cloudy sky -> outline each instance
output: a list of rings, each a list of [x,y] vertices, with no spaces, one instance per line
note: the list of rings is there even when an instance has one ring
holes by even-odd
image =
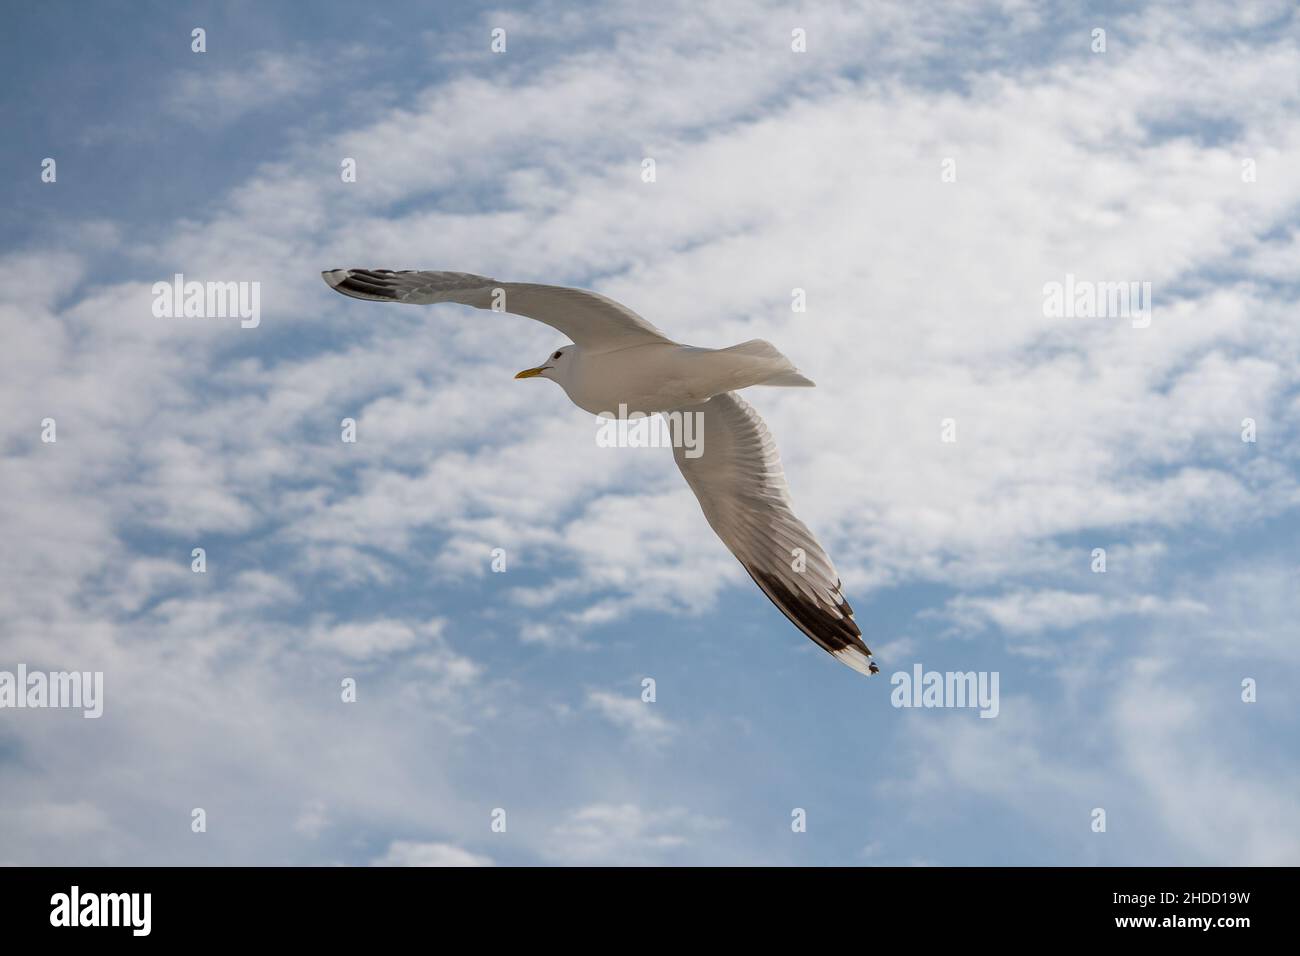
[[[105,712],[0,709],[0,864],[1255,864],[1300,862],[1300,642],[1300,318],[1300,21],[1288,2],[1197,2],[1074,9],[1022,2],[783,4],[647,4],[337,4],[304,14],[289,5],[37,5],[9,11],[3,37],[0,282],[0,669],[103,671]],[[318,272],[342,266],[443,269],[593,288],[625,302],[682,342],[718,347],[758,336],[776,342],[820,387],[749,393],[778,439],[798,511],[831,552],[883,674],[869,680],[836,663],[787,624],[711,533],[666,450],[597,448],[595,423],[550,382],[511,380],[564,340],[529,320],[459,308],[390,307],[338,297]],[[1000,713],[892,707],[890,675],[923,669],[1000,674]],[[191,280],[260,283],[261,320],[155,317],[151,286],[179,272]],[[1151,283],[1150,324],[1123,317],[1049,315],[1044,287],[1075,280]]]

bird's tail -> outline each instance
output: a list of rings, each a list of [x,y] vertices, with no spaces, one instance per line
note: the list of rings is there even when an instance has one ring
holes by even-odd
[[[755,384],[784,387],[814,387],[815,383],[800,373],[791,361],[769,342],[759,339],[754,339],[719,351],[741,355],[759,360],[763,370],[763,376]]]

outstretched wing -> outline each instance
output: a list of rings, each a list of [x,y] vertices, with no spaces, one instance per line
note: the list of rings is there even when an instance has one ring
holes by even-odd
[[[703,414],[703,439],[700,456],[691,459],[681,442],[674,442],[674,458],[697,498],[709,524],[771,601],[806,635],[846,665],[865,675],[878,672],[841,590],[841,582],[830,559],[806,526],[794,515],[777,448],[766,425],[752,407],[733,392],[718,394],[705,403],[673,410],[685,414]]]
[[[555,328],[584,349],[605,350],[631,345],[671,341],[650,323],[625,306],[598,293],[572,288],[536,284],[502,282],[482,276],[457,272],[344,269],[322,272],[325,282],[342,294],[367,300],[422,304],[454,302],[482,309],[491,309],[529,317]]]

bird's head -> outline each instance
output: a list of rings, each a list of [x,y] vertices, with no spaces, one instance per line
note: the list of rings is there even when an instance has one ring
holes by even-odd
[[[516,379],[539,377],[552,379],[562,384],[567,380],[572,364],[572,352],[575,346],[570,345],[557,350],[550,355],[547,360],[537,367],[521,371],[515,375]]]

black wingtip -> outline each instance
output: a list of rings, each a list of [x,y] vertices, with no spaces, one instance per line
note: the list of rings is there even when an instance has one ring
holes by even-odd
[[[826,607],[808,599],[806,595],[793,591],[778,578],[742,562],[742,565],[773,604],[808,637],[843,663],[862,674],[861,662],[865,659],[869,674],[879,673],[879,668],[871,659],[871,652],[862,639],[860,629],[851,616],[851,610],[842,597],[838,606],[839,616],[829,613]],[[849,663],[851,657],[856,663]]]
[[[396,300],[399,296],[387,277],[392,275],[392,272],[354,269],[335,269],[321,272],[323,280],[336,291],[353,297],[374,300]]]

